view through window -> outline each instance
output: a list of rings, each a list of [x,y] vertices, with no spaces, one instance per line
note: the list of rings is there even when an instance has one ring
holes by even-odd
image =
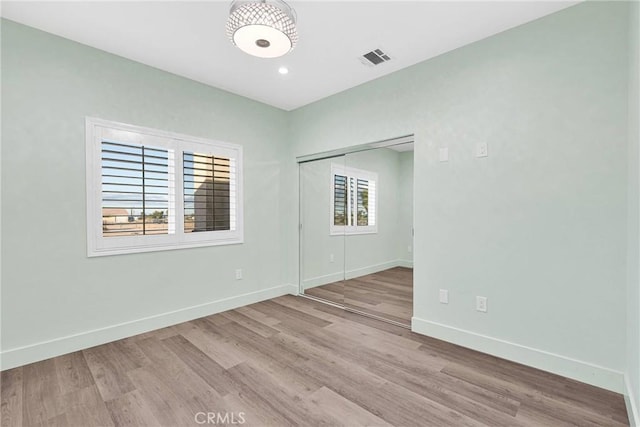
[[[242,221],[242,182],[241,178],[242,150],[239,145],[174,134],[169,132],[87,118],[87,209],[88,251],[90,256],[236,243],[241,243],[243,238]]]

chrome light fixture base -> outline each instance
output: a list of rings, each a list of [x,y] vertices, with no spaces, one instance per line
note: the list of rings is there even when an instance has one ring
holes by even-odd
[[[264,58],[273,58],[281,56],[292,50],[296,45],[298,38],[296,27],[297,18],[294,10],[282,0],[264,0],[260,1],[242,0],[236,0],[231,3],[230,14],[226,26],[226,31],[232,43],[245,52],[251,55]]]

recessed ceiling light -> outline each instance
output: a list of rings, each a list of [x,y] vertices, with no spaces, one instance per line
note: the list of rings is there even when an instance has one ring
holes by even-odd
[[[287,67],[281,66],[278,70],[279,73],[283,75],[289,74],[288,73],[289,71]]]

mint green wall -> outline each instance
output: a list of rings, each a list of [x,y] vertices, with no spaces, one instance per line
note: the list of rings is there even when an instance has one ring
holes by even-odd
[[[352,153],[345,156],[345,166],[353,168],[376,172],[378,176],[377,188],[378,206],[377,218],[378,228],[377,234],[352,235],[345,237],[346,265],[347,279],[383,270],[397,265],[401,259],[398,249],[398,243],[401,239],[399,232],[401,218],[399,204],[401,195],[400,189],[407,184],[401,178],[410,178],[400,172],[400,153],[387,148]]]
[[[629,69],[629,139],[628,166],[628,272],[627,295],[627,381],[629,389],[627,392],[634,405],[636,425],[640,425],[640,366],[640,242],[640,211],[639,207],[640,185],[639,167],[640,163],[640,104],[640,64],[640,6],[639,2],[633,2],[630,12],[629,50],[630,54]]]
[[[415,276],[414,329],[621,392],[625,357],[626,186],[627,92],[627,3],[584,3],[293,111],[290,124],[293,155],[303,155],[412,133],[416,134],[415,160]],[[488,297],[489,312],[485,314],[474,311],[476,294]],[[474,156],[476,142],[488,142],[490,157],[479,159]],[[444,306],[438,303],[438,288],[449,289],[450,303]],[[438,147],[449,147],[449,163],[437,162]]]
[[[2,24],[2,262],[2,350],[7,354],[18,348],[152,317],[171,313],[173,324],[179,320],[174,311],[197,307],[202,316],[210,309],[200,305],[250,294],[269,298],[261,292],[284,284],[281,272],[283,245],[280,230],[284,210],[280,203],[282,193],[281,166],[286,155],[287,119],[283,111],[91,48],[5,20]],[[85,115],[241,144],[244,149],[245,244],[87,259],[86,249],[85,191]],[[137,332],[135,328],[122,327],[115,335]],[[243,280],[235,281],[236,268],[243,268]],[[35,348],[32,358],[42,356]],[[157,328],[161,321],[146,324]]]
[[[399,210],[398,227],[398,234],[397,239],[399,259],[406,261],[408,266],[413,262],[413,237],[412,233],[413,225],[413,178],[414,170],[413,166],[414,156],[412,151],[410,152],[402,152],[399,156],[399,169],[401,186],[398,189]]]

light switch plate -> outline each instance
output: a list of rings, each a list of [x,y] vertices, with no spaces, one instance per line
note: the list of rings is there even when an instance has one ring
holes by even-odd
[[[476,146],[476,153],[477,157],[487,157],[488,155],[488,144],[485,142],[479,142]]]
[[[439,299],[440,303],[444,304],[448,304],[449,300],[448,299],[448,290],[442,289],[440,289],[439,292]]]
[[[441,147],[439,150],[439,161],[442,162],[447,162],[449,157],[448,154],[448,147]]]
[[[476,296],[476,310],[480,312],[487,312],[487,297],[480,296]]]

